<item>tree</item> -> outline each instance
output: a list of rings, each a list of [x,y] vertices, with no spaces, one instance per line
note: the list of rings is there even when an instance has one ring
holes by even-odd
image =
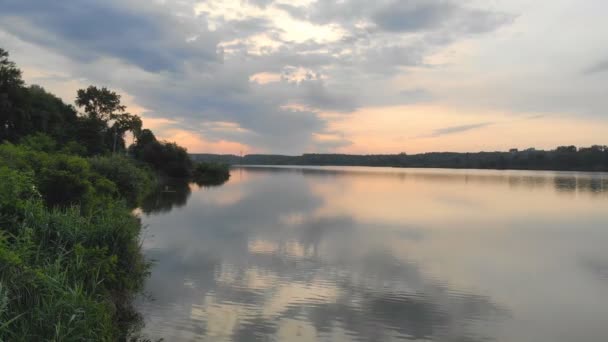
[[[81,89],[77,91],[76,105],[80,108],[84,107],[85,113],[91,118],[98,119],[106,123],[111,120],[115,120],[118,115],[124,114],[126,107],[120,103],[121,96],[105,87],[99,88],[95,86],[90,86],[86,89]]]
[[[66,104],[59,98],[45,91],[42,87],[35,85],[27,87],[21,77],[21,72],[14,62],[10,61],[8,52],[0,48],[0,141],[5,140],[16,142],[28,135],[42,133],[49,135],[60,143],[64,143],[70,140],[76,129],[75,125],[77,117],[75,109],[71,106]]]
[[[128,131],[130,131],[136,139],[141,133],[143,123],[140,117],[136,115],[134,115],[127,113],[125,113],[117,116],[112,129],[115,134],[114,141],[114,146],[113,150],[116,151],[117,138],[120,137],[122,143],[124,144],[124,134]]]
[[[111,143],[111,150],[115,153],[118,147],[124,148],[124,135],[127,131],[131,131],[136,138],[140,134],[142,126],[142,119],[138,116],[125,112],[126,108],[121,102],[121,96],[105,87],[99,88],[90,85],[87,89],[81,89],[77,91],[76,105],[81,108],[84,107],[87,120],[100,122],[99,127],[104,127],[105,132],[97,132],[99,136],[106,135],[108,139],[104,140]],[[94,133],[89,135],[96,136]]]
[[[15,63],[9,60],[9,53],[5,50],[0,47],[0,93],[6,93],[9,89],[13,88],[22,87],[24,83],[21,77],[22,73],[20,69],[18,69]]]
[[[158,141],[152,132],[147,129],[143,129],[135,144],[130,147],[130,152],[134,158],[144,162],[151,166],[155,170],[166,176],[177,178],[186,178],[190,176],[192,171],[192,162],[188,154],[186,149],[174,143],[164,142]]]
[[[559,153],[576,153],[577,151],[577,147],[572,145],[570,146],[561,146],[557,147],[556,151]]]
[[[150,129],[143,129],[140,134],[136,137],[137,141],[135,147],[148,145],[157,141],[156,137]]]
[[[21,70],[17,68],[14,62],[10,61],[8,52],[0,48],[0,141],[4,139],[16,140],[16,132],[21,124],[28,120],[23,120],[23,111],[15,105],[15,100],[22,97],[24,83],[21,77]]]

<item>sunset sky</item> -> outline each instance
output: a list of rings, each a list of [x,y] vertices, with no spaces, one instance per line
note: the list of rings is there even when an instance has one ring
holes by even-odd
[[[82,0],[60,1],[38,0],[0,0],[0,46],[11,53],[11,58],[22,68],[27,84],[39,84],[72,104],[77,90],[91,84],[110,87],[122,94],[130,112],[143,116],[145,126],[154,130],[157,136],[186,146],[190,152],[227,153],[276,153],[297,154],[311,152],[378,153],[501,150],[512,148],[553,148],[559,145],[608,144],[608,2],[604,0],[347,0],[336,1],[316,0]]]

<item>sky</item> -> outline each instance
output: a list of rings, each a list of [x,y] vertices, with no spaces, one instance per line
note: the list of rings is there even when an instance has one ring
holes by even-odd
[[[436,151],[490,151],[532,147],[548,149],[561,145],[607,144],[608,117],[608,3],[604,0],[237,0],[82,0],[60,1],[36,0],[0,0],[0,47],[8,50],[29,84],[38,84],[72,104],[77,90],[91,84],[108,87],[120,93],[130,112],[141,116],[158,137],[186,146],[190,152],[221,153],[414,153]]]

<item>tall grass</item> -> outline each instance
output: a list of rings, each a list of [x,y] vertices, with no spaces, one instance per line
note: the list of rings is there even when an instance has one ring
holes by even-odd
[[[141,224],[138,218],[132,215],[127,204],[111,194],[88,189],[87,198],[72,205],[49,207],[45,199],[47,194],[41,193],[37,180],[42,171],[16,169],[0,166],[0,341],[114,341],[126,339],[138,318],[131,306],[133,297],[142,287],[148,268],[140,250],[139,239]],[[93,198],[95,205],[88,205],[84,201]],[[87,210],[82,210],[81,205],[87,205]]]

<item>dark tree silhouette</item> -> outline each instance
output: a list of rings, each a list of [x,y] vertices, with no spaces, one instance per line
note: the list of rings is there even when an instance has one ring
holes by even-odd
[[[81,108],[84,107],[84,111],[89,117],[101,120],[107,123],[109,121],[115,119],[119,115],[125,113],[126,107],[120,103],[121,96],[114,92],[104,87],[100,88],[91,85],[86,89],[81,89],[77,91],[76,105]]]

